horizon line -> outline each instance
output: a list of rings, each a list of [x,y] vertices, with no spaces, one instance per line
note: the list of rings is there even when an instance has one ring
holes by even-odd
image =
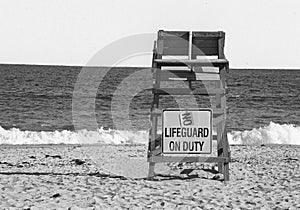
[[[133,66],[135,65],[129,66],[112,66],[114,67],[108,66],[100,66],[102,65],[96,66],[86,66],[78,64],[52,64],[46,63],[48,64],[36,63],[0,63],[0,65],[10,65],[29,66],[51,66],[70,67],[88,67],[93,68],[97,67],[108,68],[151,68],[151,66]],[[300,70],[300,66],[299,68],[283,67],[233,67],[228,69],[233,70]]]

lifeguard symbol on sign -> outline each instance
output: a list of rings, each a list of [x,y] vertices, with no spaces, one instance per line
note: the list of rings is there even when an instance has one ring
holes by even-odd
[[[163,146],[162,150],[164,154],[211,154],[212,150],[212,111],[209,109],[187,109],[183,110],[177,109],[167,109],[163,110],[163,114],[162,121],[163,119],[162,128],[163,128],[162,135]]]

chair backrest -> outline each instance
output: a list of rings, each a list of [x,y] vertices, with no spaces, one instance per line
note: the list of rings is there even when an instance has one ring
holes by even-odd
[[[161,30],[158,32],[157,47],[157,51],[159,56],[188,56],[189,54],[189,32],[183,31],[165,31]]]
[[[165,31],[161,30],[158,32],[157,47],[157,52],[159,59],[163,56],[188,56],[193,59],[197,59],[198,56],[215,56],[218,58],[225,58],[224,53],[224,45],[225,33],[220,31],[221,32],[200,32],[178,31]]]
[[[224,49],[225,33],[221,31],[217,32],[192,32],[192,45],[193,43],[192,52],[192,58],[195,59],[199,56],[217,56],[217,58],[225,58],[224,51]]]

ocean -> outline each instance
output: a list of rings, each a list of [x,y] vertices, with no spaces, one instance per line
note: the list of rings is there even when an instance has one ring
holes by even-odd
[[[150,89],[144,89],[152,84],[151,75],[151,69],[128,67],[117,67],[113,68],[97,67],[84,68],[84,74],[82,67],[66,66],[20,65],[3,65],[0,68],[0,144],[67,144],[78,143],[78,136],[85,136],[85,141],[79,143],[100,143],[117,144],[144,143],[148,142],[149,116],[150,107],[153,97]],[[229,109],[228,124],[228,136],[230,144],[265,144],[269,143],[282,144],[300,144],[300,71],[294,70],[263,70],[249,69],[238,70],[229,70],[227,77],[228,92],[227,99],[227,105]],[[177,107],[176,103],[172,97],[166,97],[162,102],[162,106],[169,107]],[[88,74],[83,80],[79,81],[80,75]],[[77,82],[81,83],[81,88],[76,89]],[[75,98],[74,89],[77,94]]]

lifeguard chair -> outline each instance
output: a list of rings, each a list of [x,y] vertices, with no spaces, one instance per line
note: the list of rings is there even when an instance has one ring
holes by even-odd
[[[227,113],[226,102],[226,80],[225,76],[229,69],[229,63],[224,54],[224,47],[225,33],[221,31],[215,32],[199,32],[177,31],[167,31],[159,30],[157,39],[154,43],[152,66],[153,74],[153,102],[151,108],[151,128],[149,132],[149,142],[148,155],[149,169],[148,178],[151,180],[154,176],[155,163],[162,162],[218,162],[218,172],[223,173],[225,181],[229,180],[229,167],[230,157],[229,146],[226,131],[226,117]],[[212,140],[217,140],[217,156],[190,156],[168,155],[163,153],[162,146],[162,135],[158,133],[158,118],[162,117],[163,111],[160,107],[159,101],[160,97],[166,95],[193,95],[214,97],[214,99],[211,107],[206,107],[212,109],[212,122],[215,133],[212,136]],[[188,88],[165,88],[161,87],[161,81],[174,82],[180,78],[189,83]],[[214,85],[204,87],[191,84],[199,82],[201,83],[207,81],[212,81]],[[184,67],[185,69],[179,71],[177,67]],[[177,58],[169,58],[174,55]]]

